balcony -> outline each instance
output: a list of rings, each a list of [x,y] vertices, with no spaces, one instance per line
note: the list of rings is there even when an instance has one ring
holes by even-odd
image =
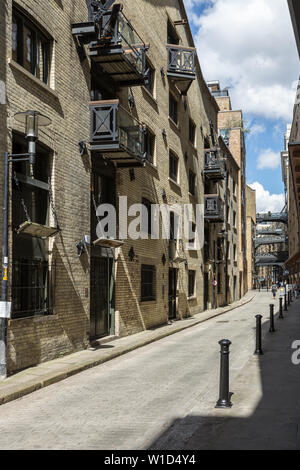
[[[145,127],[120,105],[119,100],[109,100],[107,101],[95,101],[90,103],[91,123],[91,134],[90,147],[92,151],[97,151],[102,154],[105,154],[106,158],[115,163],[117,167],[125,167],[129,168],[145,166],[144,139]]]
[[[132,25],[121,10],[121,5],[117,4],[110,10],[98,13],[94,12],[94,20],[86,23],[78,23],[72,25],[72,34],[78,37],[79,42],[83,43],[89,43],[89,55],[92,61],[98,64],[101,68],[117,86],[132,86],[145,84],[146,76],[146,55],[149,45],[145,44]]]
[[[175,82],[177,87],[182,95],[186,95],[193,81],[196,77],[195,57],[196,53],[196,49],[188,47],[183,47],[176,45],[167,45],[168,60],[167,69],[167,75],[171,80]]]
[[[206,178],[213,180],[219,180],[224,179],[225,175],[225,168],[223,160],[222,162],[220,156],[220,152],[216,150],[212,150],[214,151],[205,151],[204,158],[204,174]]]
[[[217,195],[205,195],[204,198],[204,217],[205,221],[215,223],[219,223],[224,222],[224,204],[220,197]]]

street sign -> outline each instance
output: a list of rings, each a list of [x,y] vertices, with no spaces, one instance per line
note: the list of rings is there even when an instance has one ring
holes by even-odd
[[[213,280],[212,284],[215,288],[218,284],[217,280]]]

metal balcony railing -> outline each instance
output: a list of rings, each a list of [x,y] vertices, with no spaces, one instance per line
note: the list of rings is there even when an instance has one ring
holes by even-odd
[[[93,20],[86,23],[77,23],[72,25],[72,34],[77,36],[82,43],[89,43],[89,54],[93,62],[99,63],[104,71],[109,75],[111,79],[119,85],[128,86],[139,85],[145,83],[146,77],[146,55],[149,45],[146,45],[133,26],[130,21],[121,10],[121,5],[117,4],[111,10],[103,11],[97,11],[97,7],[92,16]]]
[[[168,62],[167,63],[167,74],[172,80],[176,81],[177,86],[183,95],[186,95],[189,88],[192,82],[196,77],[196,68],[195,63],[196,49],[194,48],[178,46],[179,45],[172,45],[168,44],[167,47]]]
[[[219,179],[224,179],[225,173],[225,168],[224,161],[221,160],[220,152],[218,150],[215,150],[211,151],[205,151],[204,158],[204,175],[208,178],[216,180]]]
[[[204,217],[206,221],[211,222],[224,222],[224,203],[218,195],[205,195],[204,198]]]
[[[102,153],[108,154],[107,157],[116,161],[117,166],[131,166],[135,162],[143,165],[145,161],[144,142],[145,127],[140,123],[127,111],[120,105],[119,100],[109,100],[107,101],[95,101],[90,103],[91,121],[91,139],[90,144],[91,150],[97,150]]]

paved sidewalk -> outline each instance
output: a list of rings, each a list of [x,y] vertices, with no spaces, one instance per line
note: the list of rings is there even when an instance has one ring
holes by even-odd
[[[151,449],[190,450],[300,450],[300,364],[294,364],[291,357],[296,351],[292,346],[295,341],[300,342],[300,300],[299,298],[288,307],[288,311],[283,311],[284,319],[280,320],[276,314],[275,323],[276,333],[269,333],[269,315],[264,314],[263,333],[263,355],[259,356],[252,355],[238,375],[230,382],[231,400],[234,407],[227,409],[215,409],[215,397],[212,397],[210,403],[203,403],[199,402],[191,408],[184,418],[174,420],[167,430],[150,446]],[[256,294],[256,301],[267,293]],[[274,302],[277,313],[278,296]],[[231,374],[235,371],[231,360]],[[295,356],[300,359],[299,351]]]
[[[226,307],[210,310],[196,314],[191,317],[157,328],[126,337],[115,339],[111,341],[51,361],[43,363],[20,372],[8,378],[4,381],[0,382],[0,405],[11,401],[65,379],[78,373],[101,364],[139,348],[173,334],[191,327],[232,310],[248,303],[252,301],[256,295],[255,291],[250,291],[240,300]]]

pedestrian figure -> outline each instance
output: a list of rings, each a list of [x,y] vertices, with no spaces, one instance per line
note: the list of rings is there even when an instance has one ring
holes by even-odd
[[[272,290],[273,298],[275,298],[276,297],[277,287],[275,283],[273,284],[272,285]]]
[[[294,285],[294,295],[296,299],[298,295],[298,286],[296,282]]]

